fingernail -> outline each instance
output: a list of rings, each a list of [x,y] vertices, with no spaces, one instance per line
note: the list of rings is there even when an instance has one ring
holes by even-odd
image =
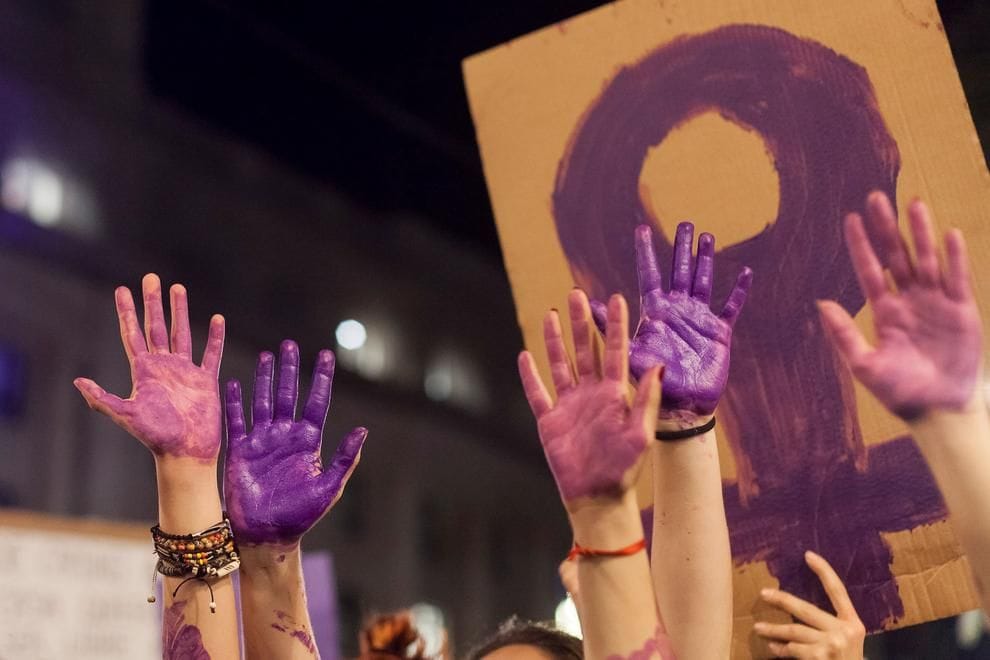
[[[753,626],[754,630],[758,632],[765,632],[767,629],[767,624],[763,622],[756,622]]]
[[[765,589],[761,589],[760,593],[761,597],[766,598],[768,598],[772,596],[775,590],[767,588],[763,588]]]

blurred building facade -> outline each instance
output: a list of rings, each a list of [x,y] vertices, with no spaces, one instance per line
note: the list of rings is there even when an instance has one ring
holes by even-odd
[[[228,342],[221,376],[249,382],[256,354],[287,337],[300,341],[305,375],[321,347],[335,348],[334,330],[343,319],[360,319],[368,334],[360,349],[340,349],[325,452],[358,423],[371,429],[361,465],[339,505],[306,539],[305,547],[330,549],[336,560],[344,640],[353,640],[361,614],[427,602],[442,608],[460,651],[510,613],[549,619],[563,592],[556,579],[556,563],[569,542],[567,527],[515,377],[514,357],[521,343],[502,266],[458,244],[412,216],[381,217],[351,202],[324,182],[314,181],[153,93],[141,67],[145,15],[142,2],[13,0],[4,3],[0,26],[0,176],[5,209],[0,218],[0,495],[5,505],[60,514],[153,522],[156,515],[153,464],[145,448],[86,407],[70,383],[81,374],[124,396],[130,389],[126,361],[119,344],[111,290],[120,283],[136,289],[144,272],[158,272],[166,283],[181,281],[189,287],[196,349],[201,351],[208,315],[221,311],[228,319]]]

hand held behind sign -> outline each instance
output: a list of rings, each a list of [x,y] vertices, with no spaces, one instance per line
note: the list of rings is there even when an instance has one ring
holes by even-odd
[[[822,320],[831,340],[856,377],[884,406],[907,422],[935,476],[950,511],[952,523],[969,558],[984,609],[990,605],[987,589],[990,579],[990,478],[990,424],[982,391],[982,323],[971,286],[967,251],[962,234],[956,229],[945,234],[943,257],[940,253],[928,208],[920,201],[911,202],[908,213],[915,254],[913,258],[897,229],[893,206],[883,193],[872,193],[868,201],[868,220],[880,242],[882,262],[870,242],[861,217],[852,213],[845,222],[846,243],[859,280],[872,310],[877,345],[871,346],[848,313],[834,301],[819,301]]]

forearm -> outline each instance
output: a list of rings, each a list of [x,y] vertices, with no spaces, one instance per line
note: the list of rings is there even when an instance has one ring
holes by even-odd
[[[213,660],[240,658],[234,590],[230,577],[224,577],[211,582],[213,594],[204,582],[195,579],[184,582],[185,578],[163,577],[164,604],[163,657],[167,660],[186,658],[202,659],[204,651]],[[194,458],[157,460],[157,475],[159,498],[159,526],[167,533],[181,535],[197,533],[222,520],[223,514],[216,483],[216,465],[203,463]],[[210,601],[216,602],[216,613],[211,612]]]
[[[728,532],[723,501],[719,461],[714,430],[698,437],[671,442],[655,441],[652,449],[654,509],[651,562],[652,575],[661,614],[675,651],[680,658],[728,658],[731,639],[732,613],[732,574]]]
[[[298,543],[284,546],[265,544],[241,546],[241,599],[247,659],[288,658],[308,659],[319,657],[308,612],[302,570],[300,549]]]
[[[591,660],[611,657],[672,658],[672,653],[658,614],[645,551],[641,551],[626,556],[597,558],[577,557],[581,600],[581,618],[584,638],[585,656]],[[589,506],[570,516],[575,542],[582,547],[599,550],[613,550],[629,546],[643,538],[643,529],[634,494],[628,493],[615,504]]]
[[[934,475],[949,509],[953,526],[969,559],[983,608],[990,609],[990,420],[983,401],[975,400],[963,413],[939,412],[931,413],[911,423],[911,430]]]

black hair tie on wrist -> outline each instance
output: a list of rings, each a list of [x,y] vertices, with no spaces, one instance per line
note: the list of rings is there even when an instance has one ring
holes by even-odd
[[[660,441],[676,441],[686,439],[704,434],[711,430],[715,427],[716,421],[714,415],[710,420],[701,426],[674,431],[657,431],[655,434],[656,439]]]

